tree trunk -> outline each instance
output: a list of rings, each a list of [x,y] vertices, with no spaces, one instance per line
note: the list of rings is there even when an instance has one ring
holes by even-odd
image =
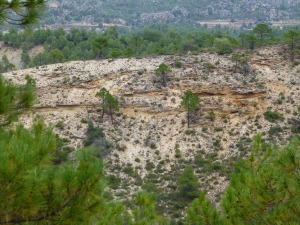
[[[294,43],[292,43],[291,46],[291,61],[294,62],[294,56],[295,58],[294,53]]]
[[[110,108],[110,114],[112,125],[113,123],[113,115],[111,107]]]
[[[104,118],[105,110],[104,103],[105,99],[103,97],[102,100],[102,120]]]
[[[188,109],[188,117],[187,115],[188,123],[188,128],[190,128],[190,111]]]
[[[162,75],[162,84],[165,88],[166,86],[166,75]]]
[[[236,63],[234,72],[236,73],[237,72],[238,62],[237,60]]]

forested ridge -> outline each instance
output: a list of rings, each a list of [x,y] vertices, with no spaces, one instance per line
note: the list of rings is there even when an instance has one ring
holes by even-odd
[[[60,0],[50,2],[50,10],[49,15],[46,19],[48,24],[66,24],[75,22],[96,23],[113,23],[127,25],[140,25],[160,21],[165,21],[173,23],[180,23],[184,22],[195,23],[198,21],[213,20],[239,20],[264,22],[299,19],[299,2],[295,0],[289,1],[264,0],[260,1],[253,0],[249,1],[244,0],[240,1],[219,0],[215,1],[203,0],[196,0],[180,1],[176,0],[160,1],[162,0],[154,1],[120,0],[116,1],[104,1],[92,0],[78,1]]]
[[[286,36],[290,35],[289,30],[295,31],[293,39],[296,51],[299,33],[299,27],[286,28],[282,30],[274,28],[262,23],[256,26],[248,32],[239,32],[226,29],[218,28],[212,30],[201,27],[196,28],[190,27],[176,27],[171,25],[161,24],[155,24],[131,31],[114,27],[109,28],[103,33],[81,29],[72,29],[68,32],[61,29],[52,30],[48,29],[32,30],[30,28],[20,32],[15,29],[10,29],[8,33],[0,33],[0,41],[3,41],[4,46],[11,47],[14,49],[22,49],[22,60],[24,67],[31,67],[54,63],[78,60],[87,60],[109,58],[123,58],[140,57],[160,55],[175,55],[188,53],[193,54],[199,52],[216,52],[220,54],[226,54],[231,53],[236,49],[240,48],[253,50],[258,47],[273,44],[289,44],[291,40]],[[16,68],[8,62],[6,55],[2,62],[2,71],[7,71]],[[44,51],[40,52],[34,56],[30,56],[29,51],[36,46],[43,46]]]

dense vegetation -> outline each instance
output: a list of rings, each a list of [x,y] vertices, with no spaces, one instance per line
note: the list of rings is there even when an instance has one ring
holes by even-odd
[[[273,30],[265,24],[259,24],[250,32],[238,34],[225,29],[218,29],[210,30],[202,28],[177,28],[172,26],[160,24],[142,28],[129,32],[125,30],[119,30],[115,27],[107,29],[103,34],[99,34],[93,31],[89,31],[77,29],[71,29],[69,33],[62,29],[52,30],[33,30],[27,29],[23,32],[19,32],[12,28],[8,33],[0,34],[0,41],[3,41],[5,45],[22,49],[22,60],[25,66],[30,67],[60,62],[75,60],[86,60],[104,58],[135,57],[140,57],[150,55],[159,55],[182,54],[190,52],[215,51],[221,54],[231,53],[236,48],[244,48],[253,49],[258,46],[284,42],[291,45],[294,58],[297,53],[299,45],[299,28],[295,28],[292,33],[287,31],[283,37],[285,31],[277,30]],[[33,57],[30,57],[30,49],[41,44],[46,51],[40,53]],[[3,57],[0,69],[6,71],[14,69],[14,67]]]
[[[227,0],[190,0],[186,1],[168,0],[152,0],[148,1],[128,0],[109,1],[97,0],[71,1],[72,0],[58,0],[56,4],[50,9],[49,15],[46,19],[47,24],[57,24],[62,25],[75,22],[98,23],[114,23],[132,25],[143,24],[156,21],[168,21],[174,23],[186,22],[193,23],[202,20],[210,20],[223,19],[232,20],[247,19],[250,21],[268,21],[289,20],[299,18],[299,2],[295,0],[287,1],[265,0],[260,1],[250,0],[233,1]]]

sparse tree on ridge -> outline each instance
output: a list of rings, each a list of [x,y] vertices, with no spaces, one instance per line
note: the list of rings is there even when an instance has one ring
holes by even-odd
[[[161,77],[161,82],[164,87],[167,85],[167,77],[168,73],[172,72],[172,71],[166,64],[162,63],[163,64],[160,64],[158,68],[157,68],[155,72],[156,72],[156,75]]]
[[[103,53],[108,46],[108,38],[104,36],[100,36],[98,37],[94,40],[93,44],[96,48],[98,52],[98,56],[100,56],[100,58],[103,54]]]
[[[106,88],[101,88],[99,92],[96,95],[96,97],[100,97],[101,99],[102,114],[102,118],[103,118],[105,113],[106,107],[106,98],[109,93]]]
[[[266,35],[270,35],[272,32],[272,28],[270,28],[267,24],[261,23],[262,24],[258,24],[253,30],[254,33],[257,33],[260,39],[260,43],[262,44],[264,40],[264,38]]]
[[[254,35],[256,34],[250,33],[246,36],[246,39],[248,43],[249,48],[250,50],[254,50],[254,49],[257,44],[258,40],[256,36]]]
[[[111,95],[109,91],[104,88],[102,88],[96,95],[96,97],[100,97],[101,99],[102,114],[102,118],[104,117],[105,111],[106,113],[107,111],[111,118],[111,122],[113,123],[113,114],[114,112],[119,110],[119,103],[117,99],[112,95]]]
[[[232,55],[231,60],[232,61],[235,63],[234,69],[235,67],[234,71],[236,72],[238,67],[241,62],[242,58],[242,55],[238,53],[236,53]]]
[[[189,126],[190,128],[190,122],[191,112],[195,111],[199,106],[199,103],[200,101],[197,95],[193,94],[192,91],[189,90],[185,92],[182,98],[181,106],[185,108],[187,111],[188,128]]]
[[[295,49],[298,44],[300,44],[300,32],[296,30],[290,30],[284,33],[284,42],[288,44],[290,46],[291,60],[292,61],[294,61],[295,55]]]
[[[240,33],[238,37],[240,38],[241,42],[241,46],[243,47],[247,46],[246,45],[247,34],[243,33],[241,33],[241,35]]]

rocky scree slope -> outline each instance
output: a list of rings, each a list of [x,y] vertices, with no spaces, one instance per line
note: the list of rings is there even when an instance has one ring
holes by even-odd
[[[210,198],[217,204],[228,182],[233,162],[247,154],[253,135],[264,132],[266,139],[271,139],[279,144],[298,131],[292,128],[297,121],[296,113],[300,98],[300,65],[293,67],[287,58],[287,54],[281,46],[261,48],[251,54],[249,62],[251,73],[246,75],[235,71],[230,55],[220,56],[215,54],[203,53],[198,55],[162,56],[156,58],[103,60],[97,61],[79,61],[45,66],[6,73],[4,76],[16,83],[24,83],[27,73],[37,81],[38,102],[30,113],[22,115],[22,121],[28,126],[36,116],[43,116],[46,122],[52,125],[57,133],[62,137],[69,140],[69,145],[78,148],[82,147],[82,140],[86,137],[87,125],[86,121],[91,120],[96,127],[101,127],[110,143],[109,153],[105,157],[107,173],[114,177],[121,177],[114,189],[115,197],[126,198],[129,193],[134,194],[142,186],[146,188],[154,184],[161,195],[168,196],[163,204],[168,200],[172,204],[171,196],[176,192],[176,178],[186,164],[192,164],[201,184],[200,188],[207,191]],[[111,124],[110,117],[101,118],[100,100],[94,96],[104,86],[120,101],[120,112],[115,117],[117,124]],[[188,129],[186,122],[186,112],[180,107],[181,97],[184,91],[190,89],[201,98],[200,109],[194,116],[192,128]],[[162,87],[154,71],[162,63],[167,63],[173,70],[168,76],[167,87]],[[270,122],[263,115],[267,110],[281,114],[278,120]],[[182,63],[181,69],[174,66],[177,59]]]

